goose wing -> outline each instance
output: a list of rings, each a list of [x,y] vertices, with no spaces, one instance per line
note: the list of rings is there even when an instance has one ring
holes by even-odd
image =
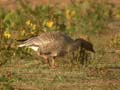
[[[23,42],[23,44],[21,44],[17,47],[21,47],[26,46],[30,48],[37,47],[37,48],[36,52],[37,51],[39,47],[40,52],[43,53],[50,53],[54,52],[59,53],[57,52],[65,51],[67,49],[68,45],[70,45],[73,41],[71,38],[64,33],[62,32],[56,31],[54,32],[49,32],[43,33],[40,35],[36,37],[33,37]]]
[[[65,51],[67,49],[68,45],[70,45],[73,41],[71,38],[64,33],[62,32],[57,31],[55,32],[50,32],[44,33],[39,36],[40,42],[41,40],[40,51],[43,53],[49,53],[47,52],[52,53],[60,53],[61,51]]]

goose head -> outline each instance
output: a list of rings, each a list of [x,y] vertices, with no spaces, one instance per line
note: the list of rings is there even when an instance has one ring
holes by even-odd
[[[93,48],[93,44],[90,42],[81,38],[79,38],[75,40],[74,41],[72,46],[74,50],[77,50],[79,48],[83,48],[88,51],[90,51],[94,53],[95,52]]]

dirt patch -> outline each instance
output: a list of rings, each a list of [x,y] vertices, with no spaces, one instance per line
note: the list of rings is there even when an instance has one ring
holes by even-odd
[[[66,7],[64,6],[70,5],[74,2],[79,2],[86,1],[90,1],[88,0],[29,0],[27,1],[31,3],[33,7],[41,5],[49,5],[47,4],[52,5],[56,5],[62,7]],[[18,4],[16,0],[0,0],[0,7],[7,9],[14,10],[15,10]],[[120,0],[110,0],[106,2],[111,3],[115,5],[115,6],[119,6],[120,4]],[[107,0],[101,0],[103,1],[99,0],[95,2],[102,2],[102,3],[106,1]]]
[[[29,3],[31,3],[33,7],[41,5],[49,5],[47,4],[52,5],[57,5],[63,7],[70,4],[71,2],[71,0],[28,0]],[[7,9],[13,10],[16,9],[16,8],[18,4],[16,0],[0,0],[0,7]],[[23,0],[23,1],[24,1],[25,0]]]

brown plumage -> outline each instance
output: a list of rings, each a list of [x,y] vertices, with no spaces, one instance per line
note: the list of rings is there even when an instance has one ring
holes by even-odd
[[[40,35],[36,37],[33,37],[23,42],[24,43],[20,45],[17,47],[21,47],[26,46],[26,47],[31,48],[36,51],[39,52],[37,53],[47,61],[45,62],[48,62],[48,58],[50,58],[51,56],[52,60],[52,67],[55,67],[55,61],[54,61],[57,56],[63,56],[67,53],[78,49],[80,47],[84,48],[84,49],[89,51],[94,52],[93,47],[93,45],[89,42],[83,39],[79,38],[75,40],[74,40],[66,34],[62,32],[56,31],[52,32],[47,32],[43,33]]]

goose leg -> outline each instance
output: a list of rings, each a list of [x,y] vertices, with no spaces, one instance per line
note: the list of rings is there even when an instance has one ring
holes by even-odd
[[[51,66],[50,63],[49,58],[48,57],[44,58],[45,62],[45,63],[49,65],[49,68]]]
[[[55,63],[55,58],[57,57],[52,57],[52,61],[51,66],[52,68],[56,68],[57,66]]]
[[[48,64],[50,66],[49,58],[46,56],[42,56],[44,59],[46,64]]]
[[[37,56],[40,56],[40,52],[38,50],[37,52]]]
[[[43,55],[41,55],[41,54],[38,50],[37,55],[43,57],[45,61],[46,64],[50,63],[49,62],[49,60],[47,56]]]
[[[50,63],[49,62],[49,61],[48,57],[44,56],[43,57],[44,59],[46,64]]]

